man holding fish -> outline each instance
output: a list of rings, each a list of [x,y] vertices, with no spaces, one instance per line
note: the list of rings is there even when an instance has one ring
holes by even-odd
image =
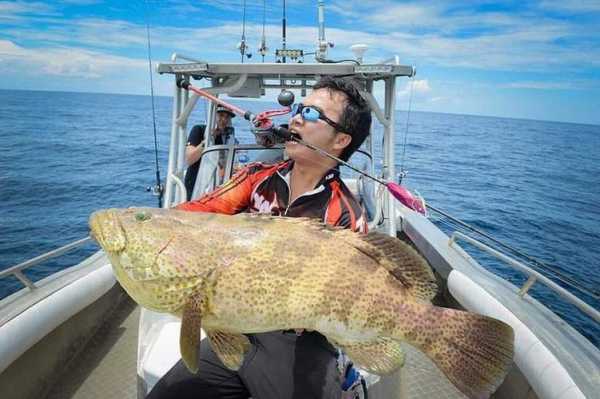
[[[221,363],[206,340],[202,344],[199,357],[199,371],[192,375],[180,360],[155,386],[148,398],[192,397],[213,398],[341,398],[341,377],[337,370],[336,349],[318,332],[305,332],[299,335],[291,330],[254,334],[249,337],[253,345],[251,359],[245,362],[237,372],[229,369]],[[366,218],[360,205],[343,182],[335,161],[293,141],[287,141],[285,147],[289,160],[275,165],[254,164],[237,173],[228,183],[197,200],[182,204],[177,208],[182,210],[233,214],[241,212],[257,212],[283,216],[316,218],[330,225],[349,228],[355,231],[366,232]],[[346,161],[359,148],[369,134],[371,122],[371,112],[368,105],[360,95],[356,82],[345,78],[325,77],[318,82],[303,103],[295,105],[288,130],[303,140]]]
[[[182,318],[180,341],[182,359],[155,386],[147,398],[231,398],[278,399],[307,398],[340,399],[342,392],[335,345],[343,350],[353,362],[372,373],[386,376],[402,366],[404,359],[400,342],[406,342],[426,353],[461,391],[471,398],[487,398],[499,387],[512,364],[514,335],[510,326],[498,320],[464,311],[431,305],[437,289],[435,278],[426,261],[408,245],[393,237],[374,232],[366,234],[366,223],[361,207],[341,180],[336,161],[304,145],[290,141],[285,144],[290,160],[274,165],[252,164],[235,175],[227,184],[196,200],[179,205],[178,210],[156,209],[112,209],[95,212],[90,218],[91,233],[109,256],[117,279],[134,300],[149,309],[174,314]],[[346,161],[368,136],[371,120],[370,111],[354,83],[344,78],[323,78],[303,103],[295,106],[289,128],[292,137]],[[209,339],[200,342],[200,328],[204,329]]]

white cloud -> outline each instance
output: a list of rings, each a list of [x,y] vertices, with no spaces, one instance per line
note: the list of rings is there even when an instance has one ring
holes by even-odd
[[[61,0],[61,3],[65,4],[80,5],[87,5],[98,4],[102,2],[102,0]]]
[[[432,102],[436,98],[441,98],[431,86],[427,79],[412,79],[408,80],[404,79],[397,79],[396,96],[396,109],[408,109],[409,107],[413,110],[421,108],[425,105]],[[373,90],[373,94],[377,102],[382,110],[385,103],[384,98],[384,88],[383,84],[375,83]],[[411,96],[411,90],[412,92],[412,99]]]
[[[538,82],[530,81],[528,82],[515,82],[504,85],[502,87],[514,89],[526,89],[547,90],[566,89],[570,89],[571,85],[567,83],[547,82]]]
[[[600,12],[600,1],[594,0],[544,0],[539,3],[538,6],[541,9],[550,9],[569,12],[577,13]]]
[[[398,81],[403,85],[396,93],[396,108],[405,109],[411,108],[413,109],[418,108],[424,104],[432,102],[432,99],[438,97],[430,85],[428,79],[411,79],[409,80]]]
[[[10,41],[0,40],[0,73],[5,74],[16,73],[36,75],[41,74],[91,79],[97,79],[113,73],[115,74],[135,70],[143,72],[143,68],[147,67],[145,61],[141,60],[107,54],[76,48],[60,48],[28,49],[21,47]]]
[[[425,32],[450,33],[476,27],[483,27],[513,25],[517,22],[517,17],[508,16],[498,13],[476,13],[457,9],[459,5],[451,2],[437,1],[433,2],[428,1],[401,3],[386,1],[358,1],[346,0],[335,3],[333,10],[359,25],[369,25],[376,31],[390,30],[395,31],[403,31],[407,33]]]
[[[432,24],[438,21],[439,17],[439,10],[433,7],[426,7],[415,4],[399,4],[388,7],[380,8],[373,13],[363,14],[362,18],[367,22],[380,27],[393,27],[397,28],[403,26],[428,25]]]
[[[0,1],[0,15],[34,14],[39,15],[57,15],[54,11],[53,7],[47,4],[39,2],[24,2],[18,1],[14,2],[10,1]]]
[[[580,90],[593,89],[599,86],[597,81],[583,81],[577,80],[575,81],[518,81],[500,85],[501,88],[516,89],[550,90]]]
[[[12,42],[3,40],[0,40],[0,56],[16,56],[20,55],[20,54],[22,50]]]
[[[402,97],[410,95],[411,90],[414,96],[424,96],[430,94],[432,90],[429,84],[428,80],[424,79],[420,80],[412,79],[404,83],[404,87],[399,91],[398,90],[398,95],[402,96]]]
[[[525,7],[520,11],[509,13],[475,11],[477,7],[441,1],[398,4],[387,1],[374,1],[370,2],[346,0],[335,2],[331,8],[356,28],[369,26],[370,33],[364,33],[364,40],[392,52],[409,55],[413,62],[446,66],[506,70],[539,71],[557,66],[564,66],[574,70],[584,66],[600,66],[596,21],[579,21],[547,15],[534,7]],[[567,1],[563,6],[576,8],[575,1]],[[595,5],[586,3],[586,9],[595,9]]]
[[[52,6],[38,2],[19,2],[0,1],[0,24],[6,24],[23,27],[32,21],[42,18],[44,19],[59,16],[60,14],[56,12]],[[0,36],[5,32],[3,28],[0,32]]]
[[[487,71],[540,72],[578,72],[583,68],[600,67],[600,53],[597,40],[576,40],[589,33],[589,26],[578,26],[567,20],[554,20],[541,16],[535,19],[529,14],[476,13],[464,8],[448,13],[449,2],[426,2],[401,4],[380,0],[369,2],[349,0],[326,5],[328,10],[344,16],[345,27],[326,27],[327,39],[337,44],[330,52],[331,58],[352,58],[349,46],[358,43],[366,43],[371,47],[365,56],[365,62],[375,62],[399,53],[402,63],[417,66],[431,65],[452,68],[482,69]],[[5,65],[0,65],[0,71],[15,70],[24,65],[33,73],[97,79],[118,70],[141,71],[146,74],[146,28],[143,23],[97,18],[59,19],[55,8],[41,3],[0,2],[0,21],[7,24],[0,33],[0,57]],[[200,28],[167,25],[168,19],[157,19],[151,27],[153,60],[167,60],[173,51],[196,58],[228,62],[240,60],[236,47],[241,35],[239,2],[219,0],[210,6],[233,12],[222,13],[222,20],[206,20]],[[288,29],[288,47],[314,50],[318,27],[289,24]],[[434,90],[427,79],[414,80],[414,102],[440,102],[445,95]],[[246,36],[252,51],[256,51],[262,31],[262,24],[255,19],[246,25]],[[278,22],[266,25],[267,44],[272,50],[279,46],[281,27]],[[189,12],[203,13],[204,9],[186,1],[159,2],[154,0],[158,4],[180,10],[187,3]],[[262,9],[262,0],[248,0],[248,8]],[[475,34],[465,35],[455,34],[462,29],[482,29]],[[407,86],[398,91],[401,96],[407,96]],[[36,49],[21,43],[36,42]],[[274,11],[280,10],[280,6],[268,5]],[[251,63],[260,59],[256,53]],[[89,0],[72,0],[79,3]]]
[[[365,57],[367,62],[378,61],[398,53],[406,64],[501,70],[540,71],[558,67],[577,70],[582,66],[600,66],[600,53],[597,49],[597,41],[582,41],[575,45],[564,45],[565,40],[573,41],[579,34],[586,34],[586,28],[562,21],[538,17],[533,25],[530,16],[493,13],[478,14],[461,11],[446,15],[449,2],[394,4],[385,1],[360,2],[350,1],[328,4],[328,8],[347,15],[352,23],[356,17],[354,29],[326,28],[327,39],[337,44],[330,52],[332,57],[347,58],[351,56],[350,45],[361,42],[371,46]],[[86,18],[59,21],[55,18],[50,19],[43,30],[22,28],[29,22],[21,14],[19,23],[2,30],[2,36],[16,43],[26,40],[35,41],[49,47],[61,46],[91,48],[104,53],[124,54],[135,50],[139,55],[145,52],[146,40],[145,25],[121,20],[107,20],[99,18]],[[153,54],[164,59],[172,52],[181,52],[197,58],[216,59],[234,61],[238,56],[235,46],[240,40],[240,22],[237,14],[226,14],[230,21],[212,21],[217,25],[198,28],[170,26],[157,24],[151,28]],[[317,26],[289,25],[288,30],[288,46],[313,50],[316,44]],[[262,24],[253,22],[246,25],[247,42],[255,52],[262,32]],[[266,24],[267,45],[272,49],[279,45],[281,27],[277,24]],[[469,36],[450,34],[457,30],[483,28],[483,32]],[[223,9],[240,5],[230,1],[219,1],[212,5]],[[20,10],[28,9],[26,3],[9,3]],[[167,3],[175,9],[186,2],[175,1]],[[252,0],[248,5],[259,7],[261,2]],[[36,26],[32,21],[39,21],[39,17],[31,17],[29,26]],[[376,29],[386,27],[388,23],[391,30],[381,31]],[[41,11],[52,13],[52,9],[47,8]],[[376,30],[360,30],[362,26]],[[368,25],[365,20],[378,23]],[[10,15],[19,14],[13,10]]]

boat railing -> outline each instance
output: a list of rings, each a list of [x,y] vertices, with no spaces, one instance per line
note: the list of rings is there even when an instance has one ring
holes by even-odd
[[[75,241],[58,248],[50,251],[38,256],[16,265],[0,271],[0,279],[4,278],[11,275],[15,277],[31,291],[37,289],[35,283],[24,274],[23,270],[39,264],[48,260],[62,255],[83,245],[93,240],[90,236],[86,237]]]
[[[459,240],[464,241],[504,262],[513,268],[525,274],[528,278],[519,291],[519,296],[523,297],[536,282],[540,282],[559,295],[568,302],[578,308],[597,322],[600,323],[600,312],[595,309],[579,298],[547,277],[523,263],[516,260],[502,253],[486,244],[460,232],[456,231],[452,233],[448,245],[459,251],[463,256],[468,256],[464,250],[455,244]]]

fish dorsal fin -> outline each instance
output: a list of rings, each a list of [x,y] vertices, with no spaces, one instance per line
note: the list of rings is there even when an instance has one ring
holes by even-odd
[[[337,226],[331,226],[316,218],[306,217],[296,217],[276,216],[266,213],[240,213],[232,216],[238,218],[243,218],[256,221],[264,221],[275,220],[292,225],[298,225],[315,230],[330,231],[347,230],[343,227]]]
[[[205,330],[213,350],[226,367],[234,371],[239,369],[243,361],[245,353],[247,352],[251,345],[247,337],[241,334],[228,333],[221,331],[213,331]]]
[[[238,214],[234,217],[250,218],[256,221],[266,221],[276,219],[291,225],[298,225],[304,228],[325,232],[338,239],[342,240],[372,258],[381,266],[388,270],[413,297],[425,301],[431,301],[438,291],[436,280],[430,267],[423,257],[414,250],[411,246],[396,238],[377,232],[371,232],[367,234],[361,234],[342,227],[328,225],[317,219],[304,217],[290,217],[272,216],[268,214],[254,214]]]
[[[350,235],[343,234],[351,239],[354,247],[372,258],[391,273],[407,290],[414,297],[428,302],[432,300],[438,292],[438,288],[435,277],[430,267],[424,258],[415,250],[411,246],[396,238],[377,232],[371,232],[365,235],[355,234]]]
[[[379,375],[387,375],[392,373],[404,365],[404,354],[401,347],[400,342],[394,340],[390,338],[382,337],[373,342],[367,343],[341,344],[337,344],[348,356],[355,364],[371,373]]]

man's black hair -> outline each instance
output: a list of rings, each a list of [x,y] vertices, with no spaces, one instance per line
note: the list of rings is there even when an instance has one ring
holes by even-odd
[[[340,155],[341,160],[347,161],[350,157],[362,144],[368,135],[370,130],[371,122],[371,111],[368,104],[359,93],[360,87],[357,81],[348,77],[342,77],[324,76],[313,86],[313,90],[322,89],[326,89],[337,92],[342,92],[346,98],[346,105],[341,115],[340,119],[337,123],[346,129],[345,133],[349,134],[352,138],[351,142],[343,151]]]

